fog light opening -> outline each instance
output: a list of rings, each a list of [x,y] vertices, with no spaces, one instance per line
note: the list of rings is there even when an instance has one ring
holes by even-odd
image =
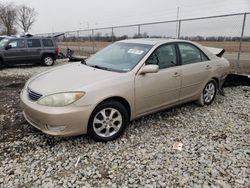
[[[56,132],[60,132],[65,130],[66,126],[60,125],[62,126],[58,125],[60,126],[56,125],[46,125],[46,128],[50,131]]]

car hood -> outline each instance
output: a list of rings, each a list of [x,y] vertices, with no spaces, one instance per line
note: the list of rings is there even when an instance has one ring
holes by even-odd
[[[35,92],[39,93],[43,95],[71,91],[81,91],[89,85],[104,81],[108,79],[114,79],[122,74],[122,73],[113,72],[94,68],[80,63],[72,63],[74,64],[62,66],[38,75],[31,79],[28,84],[28,88]]]

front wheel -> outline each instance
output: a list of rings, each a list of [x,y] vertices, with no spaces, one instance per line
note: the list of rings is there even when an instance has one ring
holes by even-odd
[[[126,109],[121,103],[117,101],[111,100],[112,101],[107,101],[103,103],[102,103],[98,106],[96,108],[91,115],[88,125],[88,134],[93,140],[98,141],[104,142],[113,140],[121,136],[129,122],[128,113]]]
[[[52,66],[54,63],[54,58],[50,55],[44,55],[42,61],[43,65],[48,66]]]
[[[3,67],[3,63],[1,59],[0,60],[0,71]]]
[[[200,98],[197,102],[198,104],[202,106],[206,105],[210,105],[214,100],[217,93],[217,85],[215,81],[214,80],[210,80],[205,86],[202,93],[201,94]]]

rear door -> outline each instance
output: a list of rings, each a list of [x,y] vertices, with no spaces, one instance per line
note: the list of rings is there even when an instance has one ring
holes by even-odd
[[[205,83],[210,77],[212,69],[212,64],[211,62],[205,54],[197,47],[192,44],[188,43],[178,43],[178,47],[180,55],[182,66],[181,65],[182,77],[182,82],[180,99],[185,100],[191,98],[200,93]]]
[[[10,49],[4,50],[3,54],[6,62],[15,63],[21,62],[25,60],[26,58],[26,50],[25,39],[13,39],[6,45],[10,45],[11,47]]]
[[[42,48],[41,45],[40,39],[34,39],[31,38],[27,39],[27,48],[28,46],[27,53],[27,60],[33,61],[37,61],[41,59],[40,56]]]
[[[154,51],[144,65],[151,64],[155,64],[159,65],[159,70],[157,73],[141,74],[137,74],[135,78],[135,89],[136,107],[136,111],[137,115],[141,115],[146,113],[174,103],[178,103],[179,99],[181,82],[181,73],[180,66],[178,66],[177,56],[175,44],[166,44],[159,47]]]

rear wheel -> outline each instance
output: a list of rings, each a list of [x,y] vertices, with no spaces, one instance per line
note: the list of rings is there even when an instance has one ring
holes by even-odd
[[[210,105],[214,100],[217,93],[217,85],[215,81],[214,80],[210,80],[205,86],[202,93],[201,94],[200,98],[197,102],[198,104],[202,106],[206,105]]]
[[[98,106],[96,108],[91,115],[88,126],[88,134],[92,139],[96,141],[100,141],[104,142],[113,140],[121,136],[129,122],[128,113],[126,109],[120,102],[112,100],[102,103]]]
[[[48,66],[52,66],[54,63],[54,59],[52,55],[44,55],[42,61],[43,65]]]

